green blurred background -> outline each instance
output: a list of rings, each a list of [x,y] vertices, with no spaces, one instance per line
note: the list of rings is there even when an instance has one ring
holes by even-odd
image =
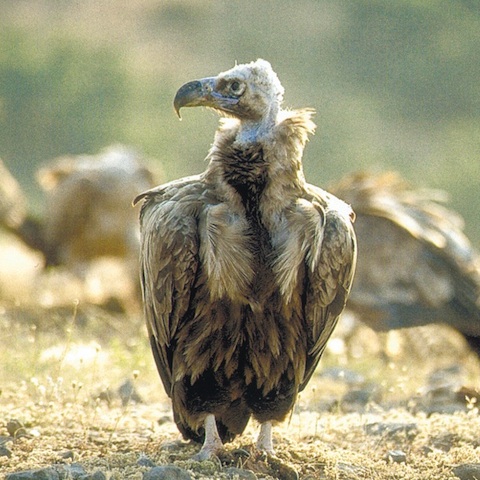
[[[466,231],[476,246],[480,247],[480,67],[480,2],[476,0],[297,0],[293,1],[145,0],[15,0],[0,0],[0,155],[29,194],[32,204],[40,208],[42,200],[33,175],[39,164],[61,154],[94,153],[115,141],[133,145],[158,162],[151,164],[168,180],[203,170],[205,156],[218,121],[213,113],[196,109],[185,111],[181,124],[173,113],[172,100],[177,88],[185,81],[218,73],[235,65],[262,57],[270,61],[286,89],[286,106],[316,108],[318,131],[306,150],[305,167],[308,181],[324,186],[350,171],[370,168],[375,170],[396,169],[415,185],[442,188],[451,194],[451,205],[466,218]]]

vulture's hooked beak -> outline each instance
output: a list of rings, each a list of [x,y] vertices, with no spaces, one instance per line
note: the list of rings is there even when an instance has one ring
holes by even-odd
[[[229,111],[229,107],[237,104],[239,100],[237,97],[231,97],[220,93],[216,91],[217,77],[208,77],[206,78],[189,82],[180,87],[175,96],[174,101],[174,109],[179,118],[181,118],[180,111],[181,107],[192,107],[199,106],[210,107],[218,110]]]

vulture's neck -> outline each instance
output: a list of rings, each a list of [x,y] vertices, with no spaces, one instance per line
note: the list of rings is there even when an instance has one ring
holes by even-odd
[[[314,131],[315,126],[311,118],[313,110],[298,110],[289,112],[282,112],[270,121],[257,124],[228,119],[223,121],[217,131],[214,143],[208,157],[210,161],[206,176],[221,184],[227,184],[239,194],[245,207],[253,205],[258,207],[263,200],[277,204],[279,208],[291,201],[305,185],[302,164],[302,154],[308,135]]]
[[[241,121],[236,136],[235,143],[238,148],[242,148],[248,150],[253,146],[262,144],[268,141],[276,126],[279,110],[277,105],[275,104],[265,111],[261,119],[250,120],[246,119]]]

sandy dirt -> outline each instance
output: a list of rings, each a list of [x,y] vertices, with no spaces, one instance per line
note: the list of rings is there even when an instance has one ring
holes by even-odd
[[[169,400],[163,391],[148,347],[141,311],[130,299],[131,287],[123,281],[120,266],[104,262],[82,281],[63,271],[43,272],[36,256],[28,252],[10,238],[0,240],[0,390],[0,473],[8,478],[15,478],[15,472],[38,470],[63,478],[141,479],[156,466],[175,465],[178,471],[192,479],[424,479],[476,478],[465,465],[477,463],[479,457],[480,421],[475,397],[479,374],[479,362],[456,333],[446,327],[436,326],[379,336],[347,315],[342,321],[314,377],[299,399],[290,419],[274,428],[276,456],[268,458],[257,453],[254,447],[258,426],[252,421],[245,434],[226,446],[225,452],[212,460],[200,463],[191,459],[200,446],[182,441],[172,419]]]

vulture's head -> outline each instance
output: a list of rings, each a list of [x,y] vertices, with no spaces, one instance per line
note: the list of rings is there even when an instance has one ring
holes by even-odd
[[[175,97],[174,104],[175,110],[180,117],[179,111],[183,107],[203,106],[215,109],[222,115],[236,118],[242,122],[251,123],[269,122],[275,119],[283,99],[284,90],[276,74],[273,70],[269,62],[259,59],[257,61],[246,64],[237,65],[231,69],[216,76],[192,81],[185,84],[179,89]]]

